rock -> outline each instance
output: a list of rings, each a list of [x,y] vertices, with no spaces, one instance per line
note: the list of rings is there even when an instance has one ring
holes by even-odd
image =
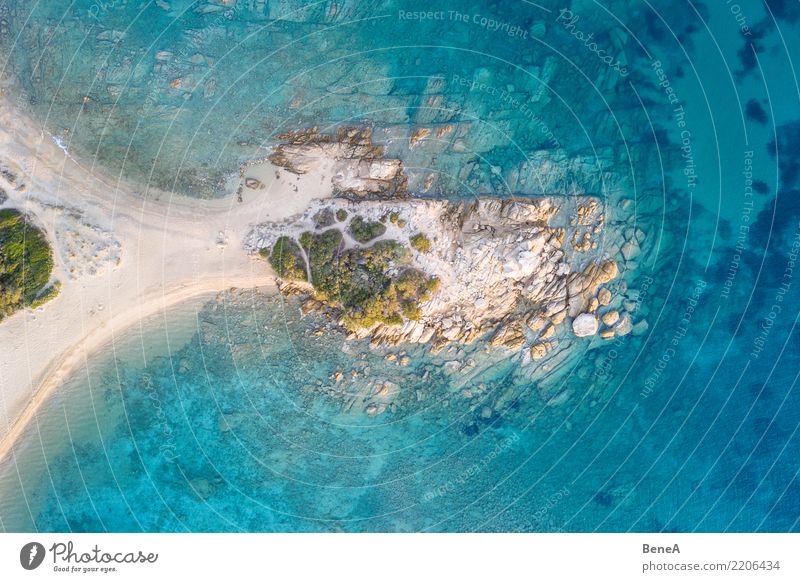
[[[488,419],[492,417],[493,413],[493,409],[487,406],[483,406],[481,410],[481,418],[486,419]]]
[[[643,319],[635,324],[632,329],[633,336],[640,336],[645,334],[649,328],[649,325],[647,321]]]
[[[640,255],[640,249],[638,241],[634,238],[633,238],[624,243],[621,249],[621,252],[626,261],[630,261],[634,259]]]
[[[632,325],[630,315],[624,314],[619,321],[615,329],[616,335],[620,336],[624,336],[629,334],[632,330]]]
[[[582,313],[573,320],[572,326],[574,334],[578,337],[585,337],[594,335],[597,333],[599,325],[597,319],[593,314],[587,313]]]
[[[385,410],[385,406],[372,403],[366,407],[365,412],[370,416],[375,416],[381,413]]]
[[[597,297],[598,301],[601,306],[608,306],[612,299],[612,294],[607,288],[603,288],[598,291]]]
[[[411,360],[410,356],[405,355],[400,358],[399,363],[402,366],[407,366],[410,364]]]
[[[545,22],[540,20],[533,23],[530,28],[529,31],[532,37],[536,38],[540,38],[544,36],[546,32],[546,26]]]
[[[616,263],[612,260],[604,263],[601,267],[601,272],[602,274],[598,277],[598,281],[602,284],[603,283],[607,283],[617,277],[619,273],[618,267]]]
[[[541,359],[546,356],[550,346],[549,342],[537,342],[531,346],[530,351],[530,355],[533,360],[537,360]]]
[[[428,128],[419,128],[411,134],[409,141],[409,147],[413,149],[416,144],[430,135],[432,129]]]
[[[546,327],[542,332],[539,337],[540,340],[548,339],[554,335],[555,331],[555,326],[551,324]]]
[[[610,326],[614,325],[619,319],[619,311],[613,310],[606,313],[602,316],[602,321],[604,325]]]
[[[520,322],[514,322],[508,325],[500,327],[490,341],[490,345],[498,347],[505,347],[514,350],[521,348],[526,343],[526,339],[519,323]]]
[[[605,340],[612,339],[615,335],[615,333],[613,329],[608,329],[604,330],[599,334],[602,339],[607,339]]]
[[[587,311],[591,312],[595,312],[599,306],[599,302],[597,298],[592,298],[589,302],[588,306]]]
[[[544,327],[547,322],[545,319],[537,315],[535,315],[528,320],[527,324],[530,330],[535,333],[540,331]]]
[[[456,360],[452,360],[444,363],[443,368],[446,372],[451,373],[455,373],[461,370],[462,364]]]
[[[204,499],[208,498],[212,495],[214,491],[214,487],[208,479],[202,478],[195,478],[190,481],[190,484],[195,493],[200,497]]]

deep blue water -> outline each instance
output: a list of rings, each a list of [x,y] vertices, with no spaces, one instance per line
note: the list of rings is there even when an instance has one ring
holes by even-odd
[[[733,9],[725,3],[617,2],[564,4],[544,2],[406,3],[398,1],[294,3],[238,0],[231,6],[172,0],[166,9],[146,1],[64,3],[47,0],[33,4],[11,1],[0,6],[4,70],[14,78],[14,95],[72,151],[114,175],[199,196],[219,196],[221,179],[248,158],[259,156],[287,129],[367,124],[409,168],[412,191],[431,171],[439,176],[429,197],[598,193],[616,205],[626,198],[636,205],[635,224],[654,245],[625,275],[626,294],[647,331],[608,342],[581,342],[567,372],[555,378],[527,378],[515,361],[477,346],[434,354],[406,347],[411,362],[405,367],[298,310],[291,301],[237,293],[154,322],[96,358],[55,396],[0,471],[0,527],[13,531],[795,531],[800,529],[800,421],[797,257],[800,250],[800,116],[797,68],[800,8],[787,1]],[[360,389],[388,381],[399,387],[395,410],[369,417],[330,378],[336,371],[356,372]],[[407,137],[417,126],[453,124],[447,137],[409,151]],[[526,167],[570,168],[522,181]],[[476,367],[452,374],[444,363],[471,359]],[[422,21],[408,13],[421,10],[442,12]]]

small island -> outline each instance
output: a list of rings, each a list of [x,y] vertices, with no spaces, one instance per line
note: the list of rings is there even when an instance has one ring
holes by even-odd
[[[354,340],[368,338],[373,345],[423,344],[436,353],[452,343],[471,344],[479,340],[493,347],[524,353],[523,362],[550,359],[581,338],[607,340],[632,333],[632,315],[623,309],[611,283],[620,274],[617,260],[623,247],[626,213],[615,209],[610,213],[601,197],[589,195],[517,196],[476,196],[462,201],[413,197],[408,191],[402,161],[385,157],[383,149],[372,143],[369,129],[342,129],[333,137],[310,130],[282,136],[287,142],[276,148],[269,161],[300,177],[320,164],[333,170],[331,197],[312,200],[304,212],[282,220],[255,225],[244,240],[245,249],[268,260],[282,293],[299,297],[303,312],[320,312],[345,329]]]
[[[513,199],[483,198],[463,202],[417,199],[350,200],[341,196],[313,202],[303,215],[284,222],[262,224],[254,228],[245,244],[269,261],[283,294],[300,296],[303,311],[323,313],[346,329],[353,338],[369,338],[374,345],[395,345],[402,342],[425,344],[436,352],[452,342],[469,344],[481,338],[493,346],[517,351],[527,347],[527,359],[540,360],[556,348],[563,337],[599,336],[606,339],[631,332],[630,316],[616,311],[606,284],[619,275],[616,263],[606,257],[596,241],[604,218],[599,200],[590,197]],[[582,224],[571,224],[570,216],[582,216]]]

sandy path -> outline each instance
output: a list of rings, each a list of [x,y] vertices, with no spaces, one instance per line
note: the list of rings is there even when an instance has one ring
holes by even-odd
[[[298,177],[265,164],[247,171],[265,184],[257,190],[244,188],[242,203],[234,196],[206,202],[162,192],[145,198],[86,169],[68,155],[29,118],[16,111],[9,103],[0,99],[0,163],[18,175],[17,189],[0,176],[0,184],[10,195],[4,206],[29,211],[47,232],[56,256],[56,275],[63,285],[60,296],[40,309],[21,311],[0,323],[0,462],[9,452],[40,407],[71,373],[85,364],[88,355],[141,320],[188,299],[237,287],[274,287],[274,277],[265,262],[246,254],[241,241],[253,223],[281,220],[304,210],[312,199],[329,196],[331,163],[322,160],[313,171]]]

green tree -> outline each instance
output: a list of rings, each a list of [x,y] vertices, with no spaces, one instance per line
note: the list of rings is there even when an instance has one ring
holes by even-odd
[[[27,221],[22,213],[12,209],[0,210],[0,319],[4,318],[20,308],[39,305],[57,294],[57,286],[54,292],[46,290],[54,265],[52,251],[43,232]]]

